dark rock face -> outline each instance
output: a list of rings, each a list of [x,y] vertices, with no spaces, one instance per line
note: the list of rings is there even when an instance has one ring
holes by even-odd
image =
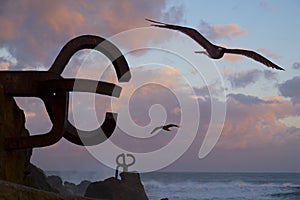
[[[55,188],[58,192],[58,193],[62,194],[66,194],[63,184],[63,183],[62,179],[58,176],[54,176],[54,175],[52,176],[48,176],[47,179],[48,184],[53,188]]]
[[[87,189],[91,182],[89,181],[84,180],[86,181],[81,181],[81,183],[76,186],[76,190],[74,190],[75,192],[74,194],[82,196],[84,196],[85,193]]]
[[[60,196],[50,192],[54,192],[58,193],[58,191],[52,188],[47,182],[46,177],[43,171],[30,163],[30,159],[32,152],[32,148],[26,149],[8,150],[4,149],[5,138],[12,137],[29,136],[29,132],[25,128],[25,118],[24,113],[16,104],[15,100],[11,96],[7,96],[5,93],[2,85],[0,85],[0,199],[20,199],[25,200],[40,199],[38,200],[47,199],[85,199],[87,198],[82,198],[67,196]]]
[[[47,182],[48,182],[50,186],[58,191],[58,193],[68,195],[74,195],[83,196],[88,186],[91,182],[89,181],[83,181],[79,184],[77,185],[73,183],[66,181],[63,183],[62,179],[58,176],[48,176],[47,178]]]
[[[25,128],[25,117],[23,111],[17,106],[15,101],[12,97],[8,96],[4,93],[4,89],[2,85],[0,85],[0,179],[20,184],[24,184],[27,182],[26,177],[26,168],[28,167],[32,151],[32,149],[10,150],[5,150],[4,148],[5,138],[9,137],[13,137],[28,136],[29,132]]]
[[[85,194],[85,197],[98,198],[102,198],[112,200],[148,200],[143,186],[140,179],[140,175],[137,173],[132,173],[124,172],[120,174],[121,178],[121,180],[119,180],[115,178],[109,178],[103,181],[95,182],[91,183],[88,187]]]
[[[3,200],[92,200],[92,199],[70,195],[54,194],[56,193],[39,190],[38,190],[34,188],[9,182],[0,180],[0,199]]]
[[[60,185],[61,187],[63,183],[61,178],[59,176],[51,175],[53,176],[48,176],[47,179],[47,181],[51,187],[56,188],[59,192],[60,190]]]
[[[61,193],[64,194],[69,194],[81,196],[84,196],[86,190],[88,186],[91,182],[89,181],[82,181],[80,184],[76,185],[76,184],[65,181],[64,183],[63,190],[65,190]]]
[[[46,191],[58,193],[58,190],[55,189],[48,183],[47,178],[43,171],[39,168],[35,166],[32,164],[30,164],[29,168],[29,172],[28,176],[30,177],[31,181],[31,182],[28,186],[38,189]]]
[[[5,138],[10,137],[28,136],[29,132],[24,128],[25,118],[23,111],[19,109],[12,97],[5,95],[4,90],[2,85],[0,85],[0,199],[73,199],[87,199],[85,198],[67,196],[63,196],[49,192],[61,193],[59,194],[83,195],[85,192],[85,196],[100,199],[104,198],[114,200],[146,200],[148,199],[145,193],[144,188],[140,180],[139,174],[131,173],[121,173],[121,180],[110,178],[104,181],[92,183],[88,181],[84,181],[77,185],[67,182],[62,183],[61,177],[49,177],[47,178],[43,171],[30,163],[30,158],[32,153],[32,149],[9,150],[4,149]]]

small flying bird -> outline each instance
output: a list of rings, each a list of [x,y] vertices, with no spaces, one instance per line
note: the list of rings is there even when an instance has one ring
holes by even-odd
[[[168,24],[148,19],[145,20],[156,24],[150,24],[153,26],[163,28],[171,29],[179,31],[189,36],[190,37],[203,47],[206,51],[195,51],[195,53],[202,53],[213,59],[219,59],[223,57],[225,53],[233,54],[237,54],[249,57],[267,66],[268,67],[274,68],[280,70],[285,70],[261,55],[255,52],[250,50],[240,49],[231,49],[219,46],[213,44],[209,41],[196,30],[188,27],[185,27],[176,25]]]
[[[175,127],[179,128],[181,126],[174,124],[167,124],[169,125],[160,126],[153,129],[151,133],[152,134],[158,130],[161,129],[168,131],[172,131],[170,129],[171,127]]]

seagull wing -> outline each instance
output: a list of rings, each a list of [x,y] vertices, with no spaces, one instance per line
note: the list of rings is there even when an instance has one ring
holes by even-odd
[[[206,49],[210,47],[211,46],[215,46],[210,42],[202,35],[196,30],[192,28],[175,25],[169,24],[164,23],[148,19],[145,19],[150,22],[154,23],[156,24],[150,24],[153,26],[163,28],[171,29],[179,31],[187,35],[197,42],[199,44],[204,48]]]
[[[163,126],[160,126],[155,128],[151,131],[150,135],[151,134],[152,134],[158,130],[163,128],[161,127]]]
[[[280,70],[284,70],[284,69],[275,64],[266,58],[259,54],[255,52],[250,50],[238,49],[226,49],[225,53],[236,54],[238,54],[246,56],[255,60],[267,66],[268,67],[274,68]]]
[[[172,127],[181,127],[179,125],[173,124],[169,124],[165,127],[171,128]]]

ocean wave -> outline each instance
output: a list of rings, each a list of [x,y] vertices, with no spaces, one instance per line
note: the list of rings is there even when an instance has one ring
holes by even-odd
[[[300,197],[300,191],[293,191],[295,192],[290,192],[278,193],[270,195],[270,196],[279,198],[290,199],[288,200],[296,199],[298,200]]]
[[[181,188],[183,187],[189,189],[205,189],[236,188],[291,188],[300,189],[300,185],[286,182],[288,183],[253,183],[241,181],[220,182],[201,182],[187,181],[171,183],[169,182],[164,182],[153,180],[149,180],[147,181],[143,181],[144,185],[148,187],[155,188]]]
[[[276,199],[296,199],[300,197],[300,185],[286,182],[287,183],[253,183],[242,181],[218,182],[196,182],[187,180],[180,182],[164,182],[153,180],[143,181],[147,194],[153,194],[154,199],[158,197],[167,196],[171,199],[238,199],[242,199],[246,200],[255,199],[263,199],[267,200]]]

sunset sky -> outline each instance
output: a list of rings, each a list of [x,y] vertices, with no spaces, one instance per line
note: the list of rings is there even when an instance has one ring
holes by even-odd
[[[200,119],[193,144],[179,159],[163,170],[182,171],[243,171],[300,172],[300,161],[298,153],[300,149],[300,94],[298,88],[300,84],[300,21],[300,4],[299,0],[211,1],[178,1],[115,0],[107,1],[58,1],[19,0],[19,1],[0,1],[0,70],[48,70],[64,44],[74,37],[85,34],[90,34],[105,37],[117,45],[124,54],[132,70],[132,75],[136,77],[132,82],[120,84],[123,88],[122,95],[119,100],[115,99],[113,105],[116,112],[121,112],[123,103],[130,98],[130,112],[132,119],[145,133],[149,133],[158,122],[150,122],[149,110],[151,105],[160,104],[165,108],[166,122],[182,123],[180,113],[184,111],[179,106],[180,100],[173,101],[174,94],[184,98],[185,103],[196,99],[199,105]],[[58,143],[49,147],[35,149],[31,161],[45,170],[108,170],[84,148],[74,145],[63,139]],[[145,18],[196,28],[212,42],[227,47],[245,48],[255,50],[285,69],[285,71],[274,70],[250,59],[237,56],[225,56],[222,60],[213,61],[204,55],[194,54],[194,50],[202,50],[195,42],[183,34],[173,31],[151,27]],[[104,56],[88,51],[82,51],[74,55],[63,74],[64,77],[100,78],[95,64],[107,67],[110,63]],[[149,135],[133,135],[141,138],[125,137],[118,128],[121,137],[111,137],[116,144],[132,152],[146,152],[164,146],[174,138],[176,131],[167,134]],[[26,126],[32,134],[47,132],[52,127],[41,101],[35,98],[17,98],[18,105],[24,109],[26,118]],[[198,159],[198,153],[212,116],[211,105],[212,98],[219,105],[226,106],[226,114],[220,138],[211,152],[203,159]],[[81,127],[90,130],[97,126],[83,114],[89,115],[88,106],[74,107],[83,115],[79,117]],[[98,117],[103,119],[103,111],[106,111],[111,98],[107,97],[97,97],[96,108]],[[102,74],[107,81],[117,82],[111,67]],[[148,85],[138,88],[137,84],[144,81],[165,86]],[[190,115],[189,123],[182,125],[182,131],[194,121]],[[127,121],[119,116],[120,126]],[[187,87],[193,88],[193,95],[189,94]],[[185,132],[187,138],[194,133]],[[131,93],[132,87],[137,89]],[[214,124],[215,128],[221,124]]]

